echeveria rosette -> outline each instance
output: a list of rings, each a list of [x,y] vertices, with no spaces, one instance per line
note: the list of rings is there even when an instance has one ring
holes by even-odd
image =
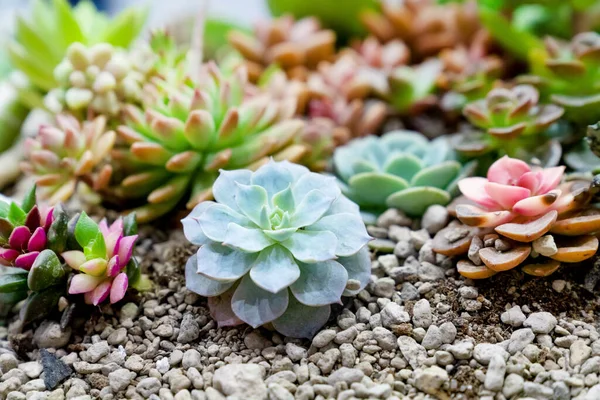
[[[192,243],[201,246],[197,253],[186,264],[186,280],[188,289],[209,298],[211,313],[222,327],[244,322],[254,327],[269,324],[286,336],[310,338],[324,325],[330,314],[330,304],[339,303],[341,296],[355,295],[366,286],[370,278],[371,263],[366,243],[370,240],[356,205],[342,195],[333,178],[310,172],[307,168],[284,161],[278,162],[271,161],[254,172],[247,170],[222,171],[213,188],[216,202],[201,202],[183,222],[185,235]]]
[[[579,124],[587,124],[596,122],[600,117],[600,34],[593,32],[586,32],[575,35],[569,42],[562,42],[553,38],[547,38],[545,42],[545,49],[534,49],[530,51],[529,59],[531,74],[518,78],[522,81],[531,83],[537,86],[544,97],[563,107],[567,118]]]
[[[475,126],[484,131],[475,138],[471,135],[465,135],[458,138],[455,143],[458,151],[468,155],[477,155],[496,150],[514,157],[521,148],[533,144],[539,146],[540,136],[561,117],[564,111],[561,107],[551,104],[539,105],[539,92],[531,85],[518,85],[510,89],[501,87],[492,89],[485,98],[473,102],[466,105],[463,110],[465,117]],[[542,137],[545,142],[547,138]]]
[[[41,198],[52,204],[67,201],[75,192],[80,181],[90,185],[93,190],[101,190],[108,184],[112,173],[112,168],[107,162],[107,158],[116,140],[115,132],[107,129],[105,116],[100,116],[88,121],[80,122],[73,116],[69,114],[58,114],[56,118],[56,126],[41,126],[36,137],[26,139],[24,146],[25,150],[25,160],[21,165],[21,169],[34,177],[39,188],[38,192]]]
[[[430,141],[418,132],[410,131],[394,131],[385,134],[381,137],[370,136],[353,140],[348,144],[337,149],[334,155],[333,164],[344,194],[359,205],[366,220],[373,220],[374,216],[390,207],[398,208],[411,216],[421,216],[431,204],[447,205],[457,192],[456,183],[459,178],[470,175],[475,166],[472,162],[464,167],[454,159],[454,154],[446,138],[440,138]]]
[[[132,256],[134,248],[138,235],[133,233],[135,229],[135,217],[130,217],[126,220],[119,218],[109,226],[104,218],[98,225],[83,212],[79,217],[75,226],[74,232],[75,240],[83,250],[69,250],[61,254],[65,261],[73,270],[78,272],[72,278],[69,285],[69,294],[84,294],[85,302],[89,304],[98,305],[108,298],[112,305],[123,298],[130,283],[130,279],[138,272],[137,279],[139,279],[139,272]]]
[[[244,68],[238,68],[226,76],[213,62],[203,66],[202,77],[197,85],[187,78],[175,85],[157,78],[148,93],[145,110],[134,106],[125,107],[126,124],[116,130],[126,147],[121,147],[112,152],[113,158],[123,176],[114,189],[114,194],[124,200],[136,199],[148,202],[135,210],[139,221],[147,221],[169,212],[182,200],[187,201],[190,209],[200,201],[212,198],[212,185],[218,174],[219,169],[255,168],[268,160],[271,155],[276,159],[299,160],[307,153],[306,145],[296,143],[303,128],[303,122],[292,118],[296,109],[296,102],[274,102],[262,96],[248,97],[247,73]]]
[[[475,279],[488,277],[496,273],[524,265],[523,271],[531,275],[545,276],[555,271],[563,263],[574,263],[583,261],[593,256],[598,249],[598,240],[594,234],[600,230],[600,211],[590,206],[591,195],[589,182],[575,181],[561,183],[565,168],[561,166],[550,168],[531,167],[525,162],[505,156],[494,163],[488,170],[487,178],[473,177],[462,179],[458,184],[464,197],[457,200],[453,207],[457,218],[466,226],[480,229],[467,228],[464,235],[456,235],[452,241],[448,235],[453,228],[446,228],[436,235],[433,244],[434,250],[446,255],[456,255],[468,252],[470,260],[460,260],[457,270],[464,276]],[[493,230],[496,234],[490,239],[489,235]]]

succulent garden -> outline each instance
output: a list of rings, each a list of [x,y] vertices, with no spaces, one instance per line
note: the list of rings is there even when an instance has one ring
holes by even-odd
[[[215,18],[204,9],[159,28],[147,29],[148,8],[134,7],[109,17],[87,1],[37,0],[17,19],[0,60],[0,400],[189,399],[199,400],[511,399],[600,400],[600,214],[600,1],[421,0],[267,1],[272,17],[249,27]]]

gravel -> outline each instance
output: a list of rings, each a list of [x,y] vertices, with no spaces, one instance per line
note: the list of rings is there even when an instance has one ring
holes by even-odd
[[[431,236],[446,225],[448,216],[443,207],[430,207],[422,221],[412,221],[396,210],[387,210],[368,231],[379,239],[374,243],[372,281],[362,293],[334,307],[330,321],[312,340],[292,340],[267,329],[254,330],[248,327],[218,328],[208,313],[205,300],[185,289],[182,266],[195,249],[185,245],[179,232],[142,232],[142,266],[149,271],[157,287],[152,291],[77,317],[64,331],[58,322],[47,321],[22,331],[0,328],[0,398],[19,399],[165,399],[186,400],[263,399],[267,400],[382,399],[398,400],[408,398],[510,400],[519,398],[591,400],[600,398],[600,338],[593,309],[599,300],[583,291],[575,292],[578,284],[565,275],[553,280],[532,280],[525,285],[517,275],[507,283],[474,282],[458,276],[450,259],[431,252]],[[549,242],[541,241],[536,245],[544,252]],[[554,303],[544,301],[555,297]]]

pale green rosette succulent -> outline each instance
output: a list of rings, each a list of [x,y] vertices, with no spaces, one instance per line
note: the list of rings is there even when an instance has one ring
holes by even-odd
[[[186,284],[188,289],[208,298],[211,314],[221,327],[245,322],[255,328],[267,324],[286,336],[310,338],[326,323],[330,315],[330,304],[340,303],[341,296],[354,296],[365,287],[370,279],[371,261],[366,245],[370,238],[360,217],[358,206],[343,196],[334,178],[310,172],[307,168],[284,161],[278,162],[271,161],[254,172],[247,170],[222,171],[213,187],[216,202],[209,201],[201,203],[182,221],[187,239],[194,244],[201,246],[197,254],[190,258],[186,266]]]
[[[457,193],[457,180],[474,173],[475,163],[470,163],[464,166],[455,159],[455,155],[446,137],[441,137],[430,141],[418,132],[410,131],[392,131],[380,137],[372,136],[356,139],[336,150],[333,160],[334,168],[344,195],[359,205],[366,222],[372,222],[378,214],[391,207],[399,209],[408,215],[415,217],[422,216],[428,207],[435,204],[446,205]]]

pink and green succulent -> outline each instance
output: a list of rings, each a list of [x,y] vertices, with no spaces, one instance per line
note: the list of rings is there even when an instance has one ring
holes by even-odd
[[[521,265],[525,273],[536,276],[546,276],[554,272],[564,263],[577,263],[587,260],[595,254],[599,244],[596,235],[600,230],[600,209],[589,204],[592,197],[590,182],[572,181],[562,183],[565,166],[549,168],[530,167],[526,162],[504,156],[488,169],[487,178],[473,177],[462,179],[458,184],[464,197],[457,199],[453,207],[456,217],[465,225],[461,227],[452,226],[444,229],[437,234],[432,245],[434,251],[449,256],[468,254],[466,259],[459,260],[457,267],[460,274],[471,279],[487,278],[498,272],[509,270]]]
[[[139,235],[133,233],[135,229],[135,217],[124,220],[120,218],[109,226],[104,218],[98,225],[83,212],[75,224],[74,237],[83,250],[69,250],[61,254],[65,261],[76,273],[71,280],[68,290],[69,294],[84,294],[85,301],[89,304],[98,305],[108,298],[111,304],[118,302],[123,298],[130,283],[131,274],[128,265],[136,262],[132,259],[133,249]]]

